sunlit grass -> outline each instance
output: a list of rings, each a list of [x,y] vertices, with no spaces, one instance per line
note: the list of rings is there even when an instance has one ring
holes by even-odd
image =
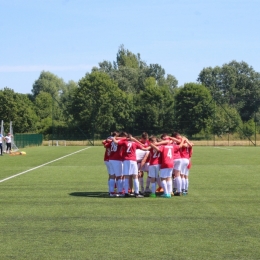
[[[25,149],[27,156],[2,156],[1,163],[0,180],[43,164],[45,165],[4,182],[0,183],[0,223],[1,235],[0,251],[1,259],[258,259],[260,254],[259,244],[260,230],[260,217],[258,189],[260,182],[259,147],[233,147],[226,149],[210,147],[195,147],[191,172],[189,195],[170,199],[152,198],[137,199],[111,198],[107,197],[107,175],[103,160],[104,149],[100,147],[60,147],[41,147]],[[75,153],[60,160],[55,160],[72,153]]]

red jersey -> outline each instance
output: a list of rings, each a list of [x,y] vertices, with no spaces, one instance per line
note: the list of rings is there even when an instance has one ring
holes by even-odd
[[[145,139],[141,139],[140,141],[143,145],[144,147],[148,147],[150,145],[150,141]]]
[[[160,157],[161,153],[160,152],[153,148],[151,148],[150,151],[150,157],[149,155],[150,159],[150,165],[157,165],[161,163],[161,159],[160,161],[161,155]]]
[[[168,168],[173,168],[174,164],[173,160],[174,158],[174,144],[166,144],[168,145],[163,145],[159,147],[161,154],[161,169]]]
[[[136,149],[142,149],[142,146],[139,144],[132,141],[124,140],[120,140],[118,143],[121,148],[122,146],[122,156],[123,160],[129,160],[136,161]]]
[[[104,161],[109,161],[110,153],[111,152],[110,149],[110,142],[102,141],[102,143],[103,143],[106,150],[105,151],[104,157]]]
[[[112,141],[109,145],[110,151],[109,161],[110,160],[117,160],[122,161],[122,155],[121,150],[117,143],[116,143]]]
[[[144,147],[148,147],[150,145],[150,141],[146,139],[141,139],[140,141],[143,145]],[[150,160],[150,157],[149,155],[146,161],[147,164]]]
[[[191,156],[191,149],[192,151],[191,147],[184,147],[180,148],[180,150],[181,158],[184,158],[189,159]]]
[[[181,159],[182,157],[181,158],[180,148],[181,150],[180,146],[175,143],[174,144],[174,159]]]

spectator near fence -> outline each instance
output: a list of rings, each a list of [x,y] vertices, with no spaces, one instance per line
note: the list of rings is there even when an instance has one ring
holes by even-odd
[[[3,148],[2,144],[4,137],[1,133],[0,135],[0,156],[4,155],[3,154]]]
[[[12,133],[8,133],[8,134],[9,135],[5,136],[6,146],[6,153],[8,153],[8,150],[10,154],[11,152],[11,138],[14,137],[10,134]]]

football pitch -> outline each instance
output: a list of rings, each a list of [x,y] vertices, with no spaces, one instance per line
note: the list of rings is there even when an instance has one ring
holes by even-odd
[[[14,156],[6,155],[0,158],[0,259],[125,259],[167,259],[189,260],[198,259],[260,259],[260,198],[259,194],[260,178],[260,147],[194,147],[190,177],[189,195],[169,198],[111,198],[107,196],[107,172],[103,161],[104,147],[90,147],[45,147],[24,148],[27,154]]]

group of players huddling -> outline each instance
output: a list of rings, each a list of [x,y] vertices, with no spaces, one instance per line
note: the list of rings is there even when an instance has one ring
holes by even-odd
[[[185,137],[176,132],[170,136],[163,134],[160,139],[154,136],[149,136],[145,131],[140,138],[135,138],[125,132],[119,133],[115,131],[107,139],[102,142],[106,150],[105,151],[104,161],[109,175],[108,181],[109,197],[131,197],[142,198],[146,194],[153,198],[156,198],[156,193],[163,192],[161,197],[166,198],[170,198],[173,196],[179,196],[188,194],[189,181],[188,177],[191,164],[192,148],[193,144]],[[148,172],[145,189],[144,190],[143,172]],[[139,184],[140,182],[141,191],[139,191]],[[156,186],[158,183],[158,189]]]

